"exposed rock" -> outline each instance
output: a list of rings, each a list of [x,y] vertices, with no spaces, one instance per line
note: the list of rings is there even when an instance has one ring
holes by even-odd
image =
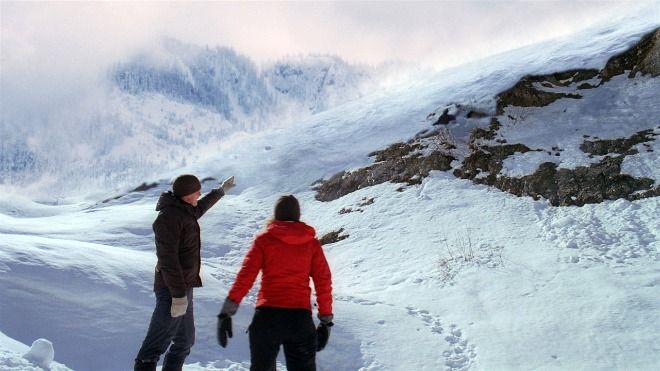
[[[372,197],[370,198],[364,197],[360,203],[359,202],[359,206],[366,206],[370,205],[374,203],[374,198]]]
[[[375,157],[375,162],[380,162],[394,159],[404,157],[410,154],[411,152],[422,149],[424,147],[419,143],[396,143],[383,150],[380,150],[372,152],[367,156],[371,157]]]
[[[499,117],[492,117],[488,128],[476,128],[471,133],[467,145],[468,152],[459,167],[454,170],[454,175],[477,183],[490,185],[519,196],[545,197],[554,206],[581,205],[612,199],[625,198],[630,200],[660,196],[660,187],[653,188],[655,180],[643,177],[639,178],[621,173],[621,164],[625,156],[637,153],[636,145],[654,140],[658,135],[651,129],[641,131],[628,138],[611,139],[605,140],[587,135],[579,148],[592,156],[605,156],[599,163],[569,169],[559,169],[557,164],[550,162],[543,163],[533,174],[521,177],[512,177],[501,175],[504,160],[516,153],[544,150],[529,148],[522,144],[506,144],[506,139],[498,135],[501,125]],[[397,143],[384,150],[373,152],[376,164],[351,172],[341,172],[326,180],[315,182],[316,200],[330,201],[359,189],[388,181],[406,183],[396,190],[404,192],[406,185],[420,184],[431,170],[449,171],[451,162],[455,159],[450,153],[461,153],[463,149],[454,152],[456,142],[447,127],[436,126],[419,133],[407,143]],[[633,48],[610,59],[603,70],[587,69],[577,69],[545,75],[525,76],[513,87],[497,95],[496,114],[503,115],[506,106],[527,107],[542,107],[562,98],[580,99],[579,90],[596,88],[613,76],[630,71],[629,77],[633,77],[638,73],[660,76],[660,28],[647,35]],[[458,118],[483,118],[489,115],[467,108],[459,103],[446,106],[442,106],[426,117],[432,125],[446,124]],[[556,146],[546,151],[549,155],[560,156],[563,149]],[[518,120],[524,123],[524,117],[517,117],[510,111],[512,123]],[[645,144],[646,151],[653,151],[650,145]],[[575,89],[567,93],[566,88]]]
[[[476,141],[480,139],[493,140],[497,134],[497,131],[500,129],[501,125],[499,121],[496,117],[493,117],[489,126],[488,129],[476,128],[471,132],[470,143],[470,147],[474,146]]]
[[[552,86],[560,86],[567,87],[575,83],[592,79],[598,75],[599,71],[595,69],[574,69],[565,71],[551,74],[539,76],[537,77],[539,81],[545,81],[549,82]]]
[[[445,125],[455,120],[456,120],[456,116],[448,113],[449,109],[445,109],[438,119],[433,125]]]
[[[629,196],[628,197],[629,200],[637,200],[645,198],[656,197],[660,196],[660,186],[655,186],[657,187],[648,190],[634,193]]]
[[[510,144],[499,146],[484,146],[480,147],[467,156],[463,162],[461,168],[454,170],[454,175],[461,178],[470,179],[476,182],[491,185],[495,185],[498,175],[502,168],[502,164],[505,159],[515,153],[525,153],[531,151],[528,147],[522,144]],[[489,173],[484,177],[482,173]]]
[[[596,75],[599,72],[595,70],[572,70],[564,72],[548,75],[542,75],[538,76],[530,75],[524,77],[511,88],[497,95],[497,114],[500,115],[504,113],[504,108],[509,105],[521,107],[541,107],[549,105],[559,99],[564,98],[581,99],[582,95],[571,93],[558,93],[539,90],[534,87],[534,83],[540,83],[547,82],[551,85],[566,86],[566,81],[581,81],[592,75]]]
[[[450,164],[455,158],[440,152],[434,152],[427,156],[418,155],[384,161],[349,173],[343,171],[336,174],[316,188],[317,193],[315,198],[320,201],[331,201],[360,189],[390,181],[395,183],[420,184],[432,169],[445,171],[451,168]]]
[[[111,201],[119,199],[127,195],[128,194],[136,192],[143,192],[153,188],[155,188],[159,185],[156,182],[150,183],[143,182],[142,184],[124,194],[119,195],[114,197],[103,200],[102,203],[107,203]]]
[[[373,204],[374,202],[374,198],[363,197],[361,201],[358,203],[358,207],[354,209],[355,208],[349,207],[342,207],[342,208],[339,212],[339,214],[345,214],[353,212],[364,212],[364,211],[361,207],[367,206]]]
[[[460,109],[458,105],[454,104],[450,104],[450,105],[438,108],[435,112],[430,113],[426,118],[426,120],[432,122],[432,126],[441,125],[445,125],[455,120]]]
[[[470,119],[477,119],[490,116],[489,114],[478,110],[469,105],[459,104],[454,103],[446,106],[442,106],[435,111],[426,116],[426,120],[432,123],[433,126],[442,125],[446,125],[454,121],[459,117],[464,117]]]
[[[632,48],[609,59],[606,65],[600,73],[603,82],[609,81],[613,77],[624,73],[630,70],[629,77],[634,77],[639,71],[642,75],[649,74],[654,77],[660,75],[660,28],[659,28],[641,38],[641,40]]]
[[[601,162],[587,167],[578,167],[574,169],[557,169],[557,165],[550,162],[543,163],[535,173],[521,178],[505,177],[499,177],[496,181],[495,186],[503,190],[519,196],[531,196],[537,199],[541,197],[548,199],[553,206],[583,205],[590,203],[599,203],[605,200],[612,200],[621,198],[634,199],[645,197],[650,197],[654,194],[651,189],[654,183],[654,179],[644,178],[636,178],[629,175],[621,174],[621,164],[625,156],[605,157]],[[652,191],[647,193],[635,194],[639,191]]]
[[[592,89],[598,87],[595,85],[593,85],[589,83],[582,83],[576,88],[579,90]]]
[[[342,208],[339,212],[340,216],[341,215],[349,213],[356,211],[362,212],[364,211],[360,209],[356,209],[354,210],[350,207],[342,207]]]
[[[517,152],[523,153],[531,150],[522,144],[499,146],[474,146],[471,154],[464,159],[461,168],[454,170],[454,176],[472,180],[477,183],[490,185],[519,196],[545,197],[555,206],[582,205],[589,203],[598,203],[604,200],[621,198],[634,199],[657,196],[660,190],[651,188],[655,182],[651,178],[637,178],[621,173],[621,164],[625,156],[637,152],[631,147],[644,142],[653,141],[656,135],[651,128],[634,134],[630,137],[610,140],[585,140],[580,149],[593,155],[622,154],[615,157],[606,157],[598,163],[573,169],[558,169],[556,164],[549,162],[541,164],[535,173],[522,177],[511,177],[500,175],[503,160]],[[558,155],[563,150],[556,146],[551,149]]]
[[[638,153],[638,150],[631,148],[638,144],[646,142],[653,141],[658,134],[654,134],[653,129],[648,129],[636,133],[629,138],[623,138],[608,140],[585,141],[580,145],[580,149],[584,152],[594,155],[604,155],[612,153],[628,155]]]
[[[467,114],[466,117],[468,118],[472,118],[477,119],[486,117],[490,116],[488,114],[483,112],[474,110],[470,110]]]
[[[433,170],[447,171],[451,168],[451,163],[455,158],[443,151],[437,150],[427,150],[431,153],[424,154],[419,151],[429,146],[415,141],[411,143],[396,143],[384,150],[372,152],[369,156],[375,156],[376,164],[350,172],[343,171],[316,185],[313,189],[317,191],[315,198],[320,201],[332,201],[360,189],[390,181],[395,183],[420,184],[425,177]]]
[[[320,244],[323,245],[335,243],[345,239],[349,237],[348,233],[344,235],[340,235],[343,231],[344,233],[344,228],[340,228],[339,230],[330,232],[322,236],[319,240]]]
[[[141,192],[154,188],[158,186],[158,183],[154,182],[153,183],[149,183],[143,182],[142,184],[130,191],[129,192],[129,193],[134,192]]]

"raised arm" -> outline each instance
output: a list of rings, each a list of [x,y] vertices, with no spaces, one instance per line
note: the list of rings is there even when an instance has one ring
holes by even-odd
[[[224,181],[219,187],[212,190],[206,195],[199,200],[197,205],[195,209],[195,216],[198,220],[202,216],[216,203],[232,188],[235,186],[234,180],[234,176],[231,176]]]

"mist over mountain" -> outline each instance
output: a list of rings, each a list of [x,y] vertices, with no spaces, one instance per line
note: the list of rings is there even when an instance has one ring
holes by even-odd
[[[113,80],[122,91],[134,95],[149,93],[159,94],[174,100],[207,108],[219,114],[226,120],[237,120],[246,115],[270,113],[275,107],[276,100],[263,78],[260,78],[256,65],[248,58],[237,54],[232,48],[217,48],[211,49],[185,44],[173,39],[164,39],[156,52],[137,56],[127,63],[118,65],[112,75]]]
[[[123,61],[117,61],[106,73],[92,92],[80,92],[85,98],[42,111],[30,112],[3,112],[0,130],[3,140],[0,146],[0,184],[12,187],[29,187],[30,192],[45,195],[50,198],[66,197],[77,190],[90,189],[107,190],[131,186],[159,173],[199,160],[233,134],[257,132],[267,127],[285,125],[293,120],[300,120],[364,95],[376,85],[375,69],[365,66],[352,65],[335,56],[300,56],[283,59],[262,67],[230,48],[210,48],[185,43],[169,38],[161,38],[158,44]]]
[[[227,120],[238,120],[243,117],[253,115],[263,116],[278,113],[284,105],[299,105],[302,112],[317,113],[336,105],[361,96],[369,83],[373,83],[375,69],[367,66],[352,65],[335,56],[314,55],[291,57],[267,64],[260,69],[253,61],[229,48],[205,48],[183,43],[173,39],[164,38],[158,49],[135,57],[130,62],[118,64],[111,77],[122,91],[135,95],[146,93],[161,94],[171,99],[208,108],[220,114]]]

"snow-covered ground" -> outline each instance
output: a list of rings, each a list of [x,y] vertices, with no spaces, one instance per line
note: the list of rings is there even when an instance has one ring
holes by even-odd
[[[256,289],[244,300],[234,322],[234,336],[225,350],[215,343],[215,317],[254,234],[264,227],[277,196],[292,192],[301,199],[303,220],[316,227],[318,236],[342,228],[349,238],[324,247],[333,272],[336,323],[328,347],[318,355],[319,370],[611,370],[655,370],[660,363],[660,329],[658,291],[660,284],[660,199],[618,200],[580,207],[553,208],[546,201],[521,198],[441,172],[434,172],[420,185],[397,190],[402,185],[387,183],[363,189],[331,202],[317,202],[310,187],[315,180],[371,163],[367,153],[410,137],[430,125],[424,118],[440,106],[455,102],[467,102],[494,113],[494,96],[528,73],[544,73],[584,67],[601,68],[609,57],[633,45],[642,35],[660,24],[652,11],[574,36],[517,50],[457,68],[345,104],[290,125],[250,134],[235,135],[218,145],[213,156],[161,174],[158,187],[104,203],[96,190],[83,199],[73,197],[44,205],[23,194],[6,194],[0,201],[0,332],[0,368],[31,369],[20,356],[35,339],[46,338],[54,344],[55,360],[77,370],[128,370],[143,338],[154,303],[151,289],[155,259],[151,226],[157,194],[167,189],[167,180],[181,171],[220,179],[235,174],[238,186],[201,219],[204,287],[195,291],[196,343],[185,370],[247,370],[250,362],[246,330],[253,312]],[[598,130],[601,138],[629,134],[594,126],[614,111],[594,109],[603,99],[586,97],[581,103],[592,109],[587,130]],[[640,80],[650,97],[635,99],[639,112],[657,112],[658,79]],[[657,177],[657,168],[638,168],[639,176]],[[573,101],[558,101],[538,114],[543,115]],[[566,114],[574,125],[580,125],[581,110]],[[657,164],[657,150],[643,162]],[[340,209],[350,207],[356,211],[340,214]],[[209,180],[203,189],[216,186]]]
[[[40,371],[46,369],[53,371],[68,371],[70,369],[64,365],[53,361],[53,353],[52,343],[44,339],[37,339],[34,343],[32,348],[11,338],[0,332],[0,369],[7,370]]]

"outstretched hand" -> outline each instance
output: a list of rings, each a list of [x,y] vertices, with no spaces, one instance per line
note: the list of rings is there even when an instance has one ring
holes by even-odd
[[[222,185],[220,186],[222,187],[224,192],[227,193],[231,188],[235,187],[234,178],[234,176],[230,176],[230,177],[223,181]]]

